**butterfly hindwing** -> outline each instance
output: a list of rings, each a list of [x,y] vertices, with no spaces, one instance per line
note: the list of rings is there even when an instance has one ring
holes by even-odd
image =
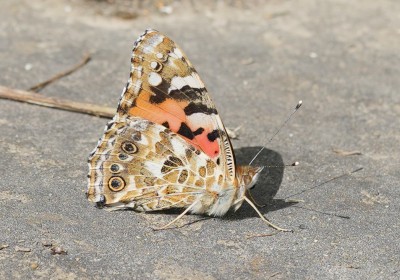
[[[215,178],[224,179],[220,168],[201,151],[194,148],[179,136],[163,126],[137,117],[129,117],[122,122],[114,121],[110,122],[104,136],[100,139],[98,147],[90,157],[91,164],[95,168],[91,168],[88,195],[89,200],[96,202],[101,201],[103,205],[111,207],[131,208],[141,211],[148,211],[166,209],[175,207],[180,208],[188,207],[200,197],[209,197],[210,203],[213,199],[212,195],[215,187]]]

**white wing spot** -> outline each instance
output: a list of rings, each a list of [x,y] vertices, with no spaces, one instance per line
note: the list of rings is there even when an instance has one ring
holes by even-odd
[[[149,36],[148,41],[145,47],[143,47],[142,51],[144,54],[148,54],[153,52],[156,47],[163,42],[164,36],[160,35],[156,35],[151,37],[150,38]]]
[[[170,142],[173,148],[174,153],[179,157],[182,158],[186,157],[185,156],[185,151],[187,147],[184,145],[183,145],[181,141],[180,141],[175,137],[171,137]]]
[[[138,78],[141,78],[142,76],[143,71],[143,67],[142,66],[138,66],[137,69],[137,74]]]
[[[172,78],[171,84],[175,86],[178,89],[180,89],[187,85],[193,88],[204,88],[204,84],[201,81],[199,77],[196,73],[191,73],[193,74],[185,77],[176,76]]]
[[[153,176],[160,178],[162,178],[162,175],[161,168],[160,164],[154,163],[155,162],[145,161],[144,164],[145,168],[153,174]]]
[[[182,58],[183,56],[183,55],[180,49],[179,48],[175,48],[173,51],[176,55],[178,58]]]
[[[161,84],[162,80],[161,76],[158,73],[152,72],[149,74],[149,78],[148,80],[150,85],[155,86],[159,86],[157,85]]]
[[[164,57],[162,53],[157,53],[156,56],[158,59],[162,59]]]
[[[146,130],[149,124],[149,121],[142,119],[137,119],[130,123],[130,127],[131,127],[136,130],[142,132]]]
[[[154,61],[152,62],[151,62],[150,66],[152,67],[150,68],[156,69],[158,65],[158,63]]]
[[[139,92],[141,88],[141,79],[140,81],[139,79],[135,81],[134,86],[134,94],[136,94],[136,96]]]

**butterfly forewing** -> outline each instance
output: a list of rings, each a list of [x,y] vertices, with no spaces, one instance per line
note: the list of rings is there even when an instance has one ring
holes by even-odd
[[[200,149],[216,162],[218,158],[222,167],[227,167],[227,179],[233,180],[234,174],[228,170],[234,170],[234,162],[232,150],[223,125],[214,104],[198,74],[182,51],[172,40],[156,31],[148,30],[135,44],[131,61],[131,76],[121,98],[117,115],[122,118],[128,115],[133,116],[138,116],[162,125],[179,134],[195,147]]]

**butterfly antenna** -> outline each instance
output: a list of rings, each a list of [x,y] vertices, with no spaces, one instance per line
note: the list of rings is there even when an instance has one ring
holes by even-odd
[[[250,162],[249,164],[250,166],[253,162],[265,148],[273,139],[280,131],[288,122],[301,106],[302,104],[302,100],[300,100],[293,111],[289,116],[275,132],[265,145],[260,149]]]
[[[313,186],[309,188],[288,196],[284,199],[287,199],[291,197],[299,195],[312,190],[320,187],[330,182],[338,179],[344,177],[352,175],[352,174],[360,171],[363,170],[363,167],[359,168],[358,168],[350,172],[347,172],[340,175],[327,180],[323,182]]]

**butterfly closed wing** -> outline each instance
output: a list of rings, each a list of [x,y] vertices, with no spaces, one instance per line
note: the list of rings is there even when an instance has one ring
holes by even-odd
[[[245,200],[255,207],[246,196],[246,191],[255,184],[262,168],[249,166],[236,166],[232,146],[223,124],[213,103],[204,85],[196,71],[178,46],[169,38],[155,30],[147,30],[134,44],[131,66],[130,77],[120,99],[116,114],[106,127],[104,134],[89,157],[89,168],[87,198],[101,207],[108,207],[116,209],[129,208],[139,211],[153,211],[174,208],[186,209],[177,219],[188,212],[218,216],[224,215],[231,208],[237,210]]]

